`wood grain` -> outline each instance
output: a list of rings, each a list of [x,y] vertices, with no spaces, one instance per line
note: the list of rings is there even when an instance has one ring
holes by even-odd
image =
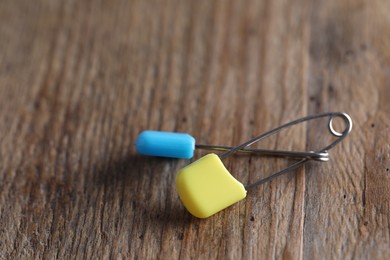
[[[7,259],[156,259],[352,259],[386,259],[390,256],[390,1],[343,0],[181,1],[177,0],[49,1],[3,0],[0,6],[0,259]],[[330,151],[331,160],[327,163],[310,162],[306,166],[248,192],[246,199],[206,220],[195,219],[183,207],[175,191],[174,174],[190,161],[137,156],[133,144],[139,132],[146,129],[187,132],[196,137],[198,143],[234,145],[288,121],[307,115],[327,111],[346,111],[353,117],[354,127],[350,137]],[[305,150],[318,148],[330,141],[325,120],[294,127],[261,142],[258,146],[273,149]],[[286,166],[291,160],[236,155],[226,160],[226,166],[242,183],[250,183]],[[196,151],[196,159],[206,151]]]

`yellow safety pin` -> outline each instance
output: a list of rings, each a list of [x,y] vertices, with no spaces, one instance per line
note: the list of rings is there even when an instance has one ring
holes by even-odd
[[[265,178],[248,185],[244,185],[233,177],[223,164],[222,160],[236,152],[245,149],[255,143],[288,127],[307,121],[325,117],[329,117],[328,128],[331,134],[339,138],[335,141],[314,153],[321,153],[326,152],[343,140],[352,131],[352,119],[348,114],[341,112],[332,112],[314,115],[301,118],[278,127],[258,136],[219,155],[212,153],[206,155],[180,170],[176,176],[176,188],[180,198],[187,210],[196,217],[201,218],[207,218],[245,198],[248,190],[277,177],[304,164],[311,159],[310,157],[302,159],[279,171]],[[333,126],[333,120],[337,117],[342,118],[345,124],[345,128],[341,133],[336,131]]]

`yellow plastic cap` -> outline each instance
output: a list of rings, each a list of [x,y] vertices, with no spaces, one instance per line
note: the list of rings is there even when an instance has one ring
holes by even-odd
[[[245,198],[246,196],[246,191],[242,183],[238,181],[231,175],[217,155],[212,153],[205,156],[180,170],[176,177],[176,189],[184,205],[191,214],[199,218],[206,218]]]

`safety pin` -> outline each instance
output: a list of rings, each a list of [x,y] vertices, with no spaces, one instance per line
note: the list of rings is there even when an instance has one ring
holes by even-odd
[[[328,128],[331,134],[338,138],[330,144],[313,153],[324,153],[331,149],[345,138],[352,131],[352,119],[348,114],[341,112],[332,112],[330,113],[325,113],[304,117],[285,124],[258,136],[219,155],[213,154],[209,154],[192,163],[179,171],[176,177],[176,186],[179,196],[183,203],[190,213],[199,218],[206,218],[239,201],[245,198],[248,190],[259,185],[275,178],[306,163],[311,158],[304,158],[277,172],[267,177],[245,186],[233,177],[225,167],[221,160],[239,151],[244,150],[255,143],[280,131],[291,126],[307,121],[325,117],[329,117]],[[345,129],[341,132],[336,131],[333,126],[333,120],[337,117],[342,118],[345,124]]]
[[[135,145],[137,152],[144,155],[164,157],[189,159],[193,157],[195,148],[200,149],[222,151],[230,151],[236,147],[202,144],[196,144],[195,138],[188,134],[184,133],[181,133],[158,131],[147,130],[140,133],[135,143]],[[278,156],[301,159],[304,158],[324,162],[329,160],[329,155],[327,151],[319,152],[309,151],[307,152],[293,151],[273,150],[263,149],[243,148],[234,151],[241,153],[257,154],[265,156]]]

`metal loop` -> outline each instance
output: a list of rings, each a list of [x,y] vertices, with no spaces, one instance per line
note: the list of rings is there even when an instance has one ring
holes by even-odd
[[[333,122],[334,118],[339,117],[341,116],[339,115],[338,115],[330,117],[328,125],[328,128],[329,130],[334,136],[339,137],[343,136],[345,131],[350,131],[349,128],[349,123],[352,127],[352,121],[349,115],[345,114],[342,118],[344,121],[346,129],[341,133],[335,130],[333,126]]]

